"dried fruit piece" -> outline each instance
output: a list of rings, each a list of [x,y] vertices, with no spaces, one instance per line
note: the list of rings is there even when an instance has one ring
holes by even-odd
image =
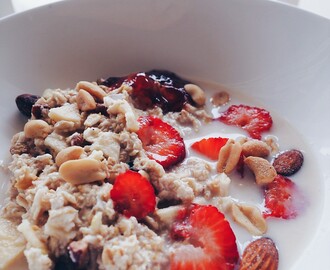
[[[303,163],[304,159],[304,157],[301,151],[294,149],[280,153],[277,157],[276,157],[273,163],[273,165],[277,173],[285,176],[289,176],[297,172],[301,167]]]
[[[219,120],[224,123],[229,125],[233,125],[241,127],[248,132],[251,137],[255,139],[261,139],[261,133],[267,131],[271,128],[272,124],[272,119],[268,111],[257,107],[252,107],[245,105],[232,105],[220,116]]]
[[[253,270],[251,269],[260,270],[278,270],[278,264],[279,258],[278,251],[273,241],[269,238],[262,237],[250,243],[245,249],[243,253],[239,268],[239,270]]]
[[[197,269],[212,269],[217,270],[228,269],[234,269],[239,257],[236,242],[236,238],[228,222],[223,215],[216,207],[208,205],[193,205],[179,213],[177,222],[174,223],[172,229],[172,239],[185,240],[172,252],[170,270]]]
[[[186,155],[185,146],[184,142],[178,131],[168,124],[160,119],[152,116],[145,117],[140,117],[138,120],[140,124],[140,127],[137,133],[138,136],[142,142],[144,150],[149,158],[154,160],[160,164],[166,169],[180,162],[184,159]]]
[[[145,217],[150,213],[154,212],[156,204],[156,198],[153,187],[147,179],[140,174],[136,172],[130,170],[118,175],[116,179],[112,189],[110,192],[110,196],[114,203],[114,207],[116,211],[123,214],[127,217],[135,216],[138,220]]]
[[[106,80],[101,82],[101,84],[113,89],[117,88],[124,84],[131,86],[132,90],[131,96],[134,102],[136,107],[145,110],[154,106],[159,106],[165,114],[170,111],[181,111],[183,107],[187,102],[193,104],[195,104],[191,97],[183,87],[191,82],[182,79],[174,73],[164,70],[152,70],[148,72],[133,73],[125,77],[111,77]]]
[[[200,153],[208,157],[213,160],[217,160],[218,158],[220,149],[227,143],[228,139],[229,138],[225,138],[217,137],[215,138],[206,138],[196,142],[191,145],[191,148]]]
[[[267,185],[264,191],[265,203],[265,207],[268,209],[263,213],[265,217],[274,217],[286,219],[291,219],[296,217],[299,212],[303,210],[306,204],[305,198],[294,182],[293,183],[290,179],[280,175],[278,175],[273,182]]]
[[[28,117],[31,117],[31,113],[32,107],[35,103],[40,97],[40,96],[33,95],[29,94],[24,94],[17,96],[15,100],[17,107],[22,114]]]

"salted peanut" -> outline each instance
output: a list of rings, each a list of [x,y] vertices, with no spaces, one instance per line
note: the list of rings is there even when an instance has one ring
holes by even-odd
[[[184,85],[184,89],[188,92],[187,93],[191,95],[192,99],[196,104],[199,107],[204,105],[206,101],[205,92],[198,86],[194,84],[188,84]]]
[[[244,163],[248,166],[253,173],[254,173],[256,182],[259,185],[265,185],[270,183],[274,180],[277,175],[275,168],[265,159],[263,158],[250,156],[244,159]]]
[[[106,177],[106,173],[101,162],[95,159],[83,158],[85,159],[69,160],[63,163],[59,168],[59,172],[62,178],[66,181],[74,185],[84,184],[96,181],[104,180]]]
[[[1,217],[0,220],[0,259],[1,257],[0,264],[0,269],[16,269],[12,268],[14,262],[23,258],[24,257],[23,252],[26,244],[24,238],[21,233],[17,230],[16,225],[10,221],[6,219]]]
[[[178,214],[178,212],[181,208],[182,210],[182,206],[176,205],[178,206],[170,206],[165,208],[159,209],[155,211],[155,214],[163,224],[170,226],[175,220]]]
[[[220,173],[224,172],[224,173],[228,174],[233,171],[239,161],[242,150],[242,146],[239,142],[235,142],[233,139],[229,139],[225,145],[220,149],[217,165],[217,171]]]
[[[79,159],[84,152],[84,150],[82,147],[78,146],[71,146],[62,150],[56,155],[55,162],[57,166],[62,166],[60,165],[69,160],[74,160]]]
[[[96,107],[96,102],[93,97],[90,93],[84,90],[79,90],[76,99],[79,110],[84,111],[94,110]]]
[[[256,235],[258,236],[264,234],[267,230],[267,224],[264,218],[263,217],[261,212],[257,207],[248,205],[237,204],[233,203],[231,206],[231,214],[233,218],[234,221],[249,231],[252,235]]]
[[[270,153],[271,149],[270,148],[265,142],[258,140],[249,140],[242,144],[242,152],[245,157],[251,156],[262,157],[267,157]]]
[[[211,101],[211,103],[215,106],[221,106],[227,104],[229,102],[230,98],[229,94],[225,91],[220,91],[222,92],[219,92],[212,96]]]
[[[51,127],[48,123],[43,120],[31,120],[27,122],[24,127],[24,133],[26,138],[45,138],[51,131]]]
[[[87,91],[90,94],[97,99],[101,101],[104,99],[102,98],[106,96],[106,92],[99,86],[96,84],[89,82],[85,81],[81,81],[77,84],[76,88],[78,91],[83,90]]]
[[[66,121],[70,121],[75,123],[79,123],[81,119],[80,116],[80,114],[76,105],[74,104],[67,104],[60,107],[53,108],[49,110],[48,116],[53,120],[56,122],[62,121],[62,120]]]
[[[126,127],[128,131],[135,132],[139,129],[139,125],[137,119],[137,118],[132,108],[127,101],[123,99],[119,100],[114,99],[108,96],[104,100],[105,105],[109,108],[107,110],[109,114],[124,114],[125,116],[126,123]]]

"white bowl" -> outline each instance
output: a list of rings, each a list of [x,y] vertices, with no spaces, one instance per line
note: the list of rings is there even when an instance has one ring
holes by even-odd
[[[301,134],[302,138],[312,151],[307,160],[315,165],[315,187],[316,198],[311,199],[317,206],[316,220],[306,224],[313,224],[313,228],[297,228],[303,238],[305,230],[312,230],[311,236],[302,248],[288,240],[288,249],[300,249],[289,269],[323,269],[328,265],[328,254],[330,250],[330,165],[329,121],[330,81],[330,21],[286,5],[263,0],[193,0],[189,1],[163,0],[123,0],[119,1],[99,0],[76,0],[51,4],[0,20],[0,66],[1,106],[0,137],[2,144],[0,151],[0,159],[7,161],[10,139],[15,132],[21,130],[25,120],[17,111],[14,100],[17,95],[23,93],[39,94],[46,88],[73,87],[78,80],[93,80],[111,75],[121,75],[155,68],[168,69],[186,77],[219,83],[230,89],[246,94],[272,112],[279,115]],[[6,179],[1,179],[1,186],[7,186]],[[284,264],[280,269],[288,269]]]

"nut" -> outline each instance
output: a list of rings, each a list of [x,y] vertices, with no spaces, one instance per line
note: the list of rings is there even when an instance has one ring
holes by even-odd
[[[247,157],[250,156],[263,157],[267,157],[270,153],[270,148],[265,142],[258,140],[249,140],[242,144],[242,151],[243,155]]]
[[[226,91],[222,91],[217,93],[211,98],[211,103],[215,106],[217,107],[220,106],[227,104],[229,102],[230,98],[229,94]]]
[[[74,160],[79,159],[82,154],[84,153],[84,149],[82,147],[78,146],[70,146],[60,151],[57,155],[55,159],[55,162],[57,166],[62,166],[60,165],[69,160]]]
[[[190,94],[192,99],[196,104],[199,107],[204,105],[206,101],[205,92],[198,86],[194,84],[186,84],[185,86],[184,84],[184,88],[188,94]]]
[[[232,216],[234,221],[239,224],[245,228],[253,235],[260,235],[264,234],[267,230],[267,224],[265,220],[262,215],[261,211],[256,207],[255,206],[236,204],[232,204],[231,211]]]
[[[26,138],[43,138],[47,137],[50,132],[51,132],[51,128],[49,124],[46,122],[42,120],[31,120],[27,122],[24,127],[24,133]]]
[[[81,89],[86,91],[98,100],[101,101],[102,101],[105,96],[106,96],[106,92],[99,86],[96,84],[89,82],[85,81],[81,81],[77,84],[76,88],[79,92]]]
[[[234,167],[235,168],[239,161],[242,150],[242,146],[239,142],[235,142],[233,139],[229,139],[225,145],[220,149],[217,165],[217,171],[220,173],[224,172],[224,173],[228,174],[233,171]]]
[[[60,107],[53,108],[49,110],[48,116],[53,120],[56,122],[58,122],[62,120],[76,123],[80,123],[81,117],[80,119],[80,114],[76,105],[74,104],[67,105],[69,104],[67,104]]]
[[[275,168],[269,163],[266,159],[258,157],[253,157],[251,156],[244,159],[244,163],[248,166],[253,173],[254,173],[256,182],[259,185],[265,185],[270,183],[274,180],[277,175]]]
[[[278,264],[279,258],[278,251],[273,241],[269,238],[263,237],[252,242],[246,247],[243,253],[239,268],[239,270],[247,270],[251,269],[266,270],[278,270]]]
[[[69,160],[63,163],[59,168],[59,172],[62,178],[66,181],[74,185],[84,184],[96,181],[103,180],[106,178],[106,173],[103,168],[103,164],[99,161],[94,159],[84,158],[86,159]]]
[[[92,95],[88,92],[84,90],[79,90],[79,91],[76,98],[79,110],[83,111],[87,111],[94,110],[96,107],[96,103]]]

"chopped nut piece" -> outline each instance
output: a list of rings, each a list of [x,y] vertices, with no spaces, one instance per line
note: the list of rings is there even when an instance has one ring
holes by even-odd
[[[274,180],[277,175],[276,171],[274,168],[266,159],[258,157],[253,157],[251,156],[244,159],[244,162],[251,170],[254,173],[256,182],[259,185],[265,185],[270,183]]]
[[[196,104],[199,108],[200,107],[204,105],[205,105],[206,98],[205,96],[205,92],[198,86],[194,84],[188,84],[184,85],[184,87],[185,91],[186,90],[188,94],[190,94],[192,99]]]
[[[267,224],[264,218],[263,217],[261,212],[257,207],[253,206],[237,204],[232,204],[231,211],[232,216],[235,222],[239,224],[245,228],[253,235],[260,235],[264,234],[267,230]]]
[[[57,166],[59,166],[65,162],[69,160],[72,160],[79,159],[82,154],[84,153],[84,149],[82,147],[78,146],[71,146],[60,151],[57,155],[55,161]]]
[[[240,143],[236,142],[232,139],[229,139],[225,145],[220,149],[219,156],[217,164],[217,171],[221,173],[223,172],[227,174],[228,174],[233,171],[237,164],[238,164],[242,150],[242,147]]]
[[[102,101],[105,96],[106,96],[106,92],[99,86],[96,84],[89,82],[85,81],[81,81],[77,84],[76,88],[79,92],[81,89],[86,91],[97,99],[97,100]]]
[[[24,127],[24,133],[26,138],[45,138],[51,132],[51,128],[49,124],[46,122],[42,120],[31,120],[27,122]]]
[[[92,95],[88,92],[84,90],[80,90],[77,95],[77,103],[78,107],[81,111],[85,111],[94,110],[96,107],[96,103]]]
[[[69,121],[76,123],[79,123],[81,119],[80,116],[77,106],[75,104],[71,104],[69,105],[65,105],[63,106],[50,109],[49,112],[48,116],[53,120],[56,122],[58,122],[62,120]]]
[[[247,157],[250,156],[263,157],[267,157],[270,153],[270,148],[265,142],[258,140],[250,140],[242,144],[242,151],[243,155]]]
[[[66,181],[74,185],[84,184],[96,181],[103,180],[106,178],[106,173],[101,162],[97,160],[93,159],[89,159],[85,158],[86,159],[70,160],[63,163],[59,168],[59,172],[62,178]]]

